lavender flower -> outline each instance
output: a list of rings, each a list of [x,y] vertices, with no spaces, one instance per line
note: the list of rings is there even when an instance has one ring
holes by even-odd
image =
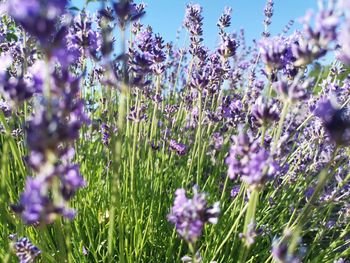
[[[12,246],[14,251],[19,259],[19,263],[30,263],[34,262],[37,257],[41,254],[41,252],[37,247],[33,245],[29,239],[25,237],[23,237],[18,240],[15,241]]]
[[[185,16],[184,25],[189,31],[193,36],[201,36],[203,32],[202,28],[203,24],[203,16],[201,15],[202,11],[202,7],[198,4],[188,4],[186,8]]]
[[[41,83],[39,79],[33,78],[29,76],[16,78],[8,75],[9,74],[2,74],[0,77],[1,86],[0,84],[0,91],[9,102],[11,101],[14,105],[21,103],[26,100],[32,97],[34,93],[39,92],[41,88]]]
[[[233,187],[230,194],[232,198],[236,198],[238,195],[241,189],[241,186],[240,185],[237,185],[233,186]]]
[[[315,17],[315,25],[313,29],[311,26],[311,20],[313,16],[313,11],[308,11],[304,18],[302,22],[304,26],[304,30],[307,39],[315,44],[325,48],[329,45],[330,42],[335,40],[337,35],[337,29],[340,19],[341,13],[336,8],[335,1],[331,0],[333,1],[328,1],[328,5],[326,7],[323,1],[319,1],[319,10]]]
[[[61,187],[61,193],[64,199],[68,201],[69,200],[74,196],[77,190],[86,186],[86,183],[79,171],[79,166],[77,165],[73,165],[65,167],[64,168],[63,172],[62,170]]]
[[[110,136],[109,132],[110,128],[109,127],[106,123],[102,123],[101,127],[102,139],[103,144],[107,146],[109,145]]]
[[[219,132],[215,132],[214,134],[213,132],[212,139],[214,147],[215,150],[219,150],[221,149],[224,142],[224,138],[223,137]]]
[[[297,42],[295,42],[292,46],[292,52],[295,59],[294,65],[299,67],[301,66],[305,66],[311,63],[315,60],[320,58],[326,54],[327,50],[319,45],[315,45],[311,42],[305,39],[301,39]]]
[[[233,136],[233,140],[234,144],[232,145],[230,150],[229,155],[226,159],[226,163],[228,166],[228,175],[231,180],[235,179],[240,175],[241,180],[248,184],[251,188],[262,187],[268,179],[274,176],[278,169],[277,164],[271,160],[269,154],[264,148],[260,147],[258,141],[254,141],[246,134],[240,133],[239,135]]]
[[[25,189],[21,196],[19,204],[13,206],[14,211],[20,214],[25,223],[30,225],[47,224],[51,224],[60,215],[70,219],[74,218],[75,212],[68,207],[68,202],[74,195],[77,190],[85,186],[85,182],[79,172],[79,166],[71,164],[74,154],[74,150],[71,145],[73,141],[79,137],[79,130],[88,120],[84,113],[82,101],[76,98],[79,90],[80,79],[71,77],[67,72],[63,71],[60,75],[53,73],[52,78],[52,84],[51,99],[47,110],[43,105],[38,106],[36,113],[28,122],[27,127],[27,143],[31,153],[27,159],[29,165],[36,173],[36,178],[27,178]],[[48,103],[43,100],[43,104]]]
[[[246,234],[240,233],[239,236],[242,239],[244,239],[247,245],[250,246],[255,243],[255,239],[257,235],[256,229],[256,225],[253,223],[252,223],[248,224],[248,225]]]
[[[85,246],[82,246],[82,253],[85,257],[86,256],[90,253],[89,252]]]
[[[198,250],[195,254],[196,255],[190,256],[186,255],[181,258],[181,261],[184,262],[193,262],[200,263],[202,262],[202,258]],[[212,263],[214,262],[209,262]]]
[[[336,106],[328,99],[321,99],[318,103],[316,108],[314,112],[315,116],[319,117],[322,121],[324,126],[330,137],[330,139],[339,145],[350,145],[350,121],[348,109],[344,108],[342,109]]]
[[[169,146],[171,150],[175,151],[178,155],[185,155],[186,153],[186,149],[187,149],[186,145],[177,142],[173,139],[172,138],[169,142]]]
[[[314,79],[307,79],[303,82],[299,81],[299,79],[295,77],[294,81],[289,81],[285,79],[282,79],[274,83],[273,82],[273,87],[277,92],[277,93],[281,95],[283,99],[293,102],[306,99],[308,96],[308,88],[312,86],[313,80]]]
[[[5,117],[9,117],[11,114],[11,108],[9,104],[5,101],[4,100],[0,100],[0,109],[4,114]]]
[[[222,30],[225,28],[229,27],[231,24],[231,22],[232,8],[228,7],[225,7],[224,13],[221,15],[217,24],[217,25],[221,31]]]
[[[35,179],[29,178],[27,179],[25,191],[21,194],[20,203],[17,205],[13,205],[12,207],[15,212],[20,213],[23,220],[26,224],[30,225],[49,224],[53,223],[57,216],[62,215],[69,219],[74,219],[75,213],[73,210],[66,208],[65,204],[62,199],[62,201],[55,200],[49,197],[52,195],[52,184],[51,180],[55,181],[56,179],[54,175],[50,177],[46,178],[42,177],[34,178]],[[69,182],[65,182],[65,186],[68,190]],[[80,185],[74,184],[78,187],[84,184],[82,183],[78,184]],[[75,186],[71,184],[71,190]]]
[[[68,0],[29,0],[24,3],[23,1],[19,0],[12,0],[7,2],[8,4],[7,9],[9,15],[18,23],[29,33],[38,38],[42,45],[47,46],[51,40],[52,36],[56,33],[56,26],[61,16],[64,12]]]
[[[348,263],[348,261],[344,260],[346,259],[340,258],[336,260],[335,259],[333,263]]]
[[[97,57],[97,53],[100,49],[101,45],[101,38],[98,32],[92,29],[93,24],[92,17],[84,12],[80,13],[80,15],[76,16],[71,26],[69,27],[67,36],[66,37],[68,50],[73,54],[81,54],[85,53],[89,54],[94,57]]]
[[[304,37],[300,38],[293,46],[293,54],[296,58],[295,65],[298,66],[305,66],[326,54],[330,44],[336,39],[337,35],[337,29],[339,22],[341,14],[336,10],[334,1],[329,1],[327,8],[323,3],[323,1],[319,1],[320,5],[320,9],[315,18],[315,25],[313,29],[311,25],[311,20],[313,16],[312,10],[307,13],[302,21],[304,26],[303,35]]]
[[[233,37],[228,35],[224,35],[223,37],[222,35],[221,41],[222,41],[218,49],[219,54],[223,57],[226,58],[234,56],[236,52],[237,46],[236,41]]]
[[[273,15],[273,8],[274,4],[273,0],[268,0],[264,9],[264,13],[265,17],[263,24],[264,24],[264,31],[262,35],[265,37],[270,37],[270,32],[268,31],[268,27],[271,23],[271,19]]]
[[[185,27],[186,27],[190,34],[190,38],[191,42],[190,47],[190,52],[191,54],[199,56],[200,54],[201,48],[201,44],[203,40],[202,36],[203,32],[203,23],[202,8],[200,5],[196,4],[188,4],[186,8],[185,14],[185,18],[183,23]]]
[[[142,17],[145,13],[144,8],[145,10],[145,4],[141,3],[142,4],[136,4],[132,2],[134,1],[120,1],[115,3],[114,2],[113,7],[115,12],[118,18],[119,23],[122,28],[123,28],[127,25],[126,24],[136,20]]]
[[[175,199],[174,204],[169,215],[168,216],[168,220],[175,225],[176,228],[179,235],[187,241],[194,244],[201,235],[205,223],[209,223],[216,224],[218,220],[218,216],[220,212],[219,202],[214,203],[213,207],[208,207],[206,200],[206,195],[202,193],[198,193],[196,188],[194,188],[194,194],[192,199],[187,199],[184,189],[180,189],[176,190],[175,195],[176,195]]]
[[[259,97],[252,109],[252,114],[256,119],[258,121],[259,125],[265,125],[271,122],[277,121],[279,118],[278,108],[277,108],[276,104],[272,105],[269,104],[263,97]]]
[[[286,55],[287,49],[286,45],[284,42],[280,37],[275,37],[277,38],[266,38],[260,41],[259,43],[259,47],[262,61],[266,64],[266,70],[270,75],[273,71],[282,69],[286,63],[284,59],[285,53]]]
[[[280,243],[279,244],[278,240],[274,240],[272,250],[272,255],[273,257],[276,262],[281,263],[300,263],[301,261],[296,257],[295,256],[288,253],[288,246],[286,242],[285,241]]]

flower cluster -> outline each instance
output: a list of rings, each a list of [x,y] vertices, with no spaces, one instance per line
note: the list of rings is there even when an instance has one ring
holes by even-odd
[[[12,1],[7,1],[8,14],[18,23],[29,33],[34,36],[38,38],[44,48],[48,48],[51,43],[52,39],[57,31],[56,25],[58,24],[60,17],[64,14],[67,3],[67,0],[31,0],[24,3],[20,0],[14,0]]]
[[[93,18],[86,13],[84,11],[74,18],[73,25],[69,27],[68,32],[66,36],[67,42],[67,47],[71,54],[75,54],[76,57],[79,58],[85,53],[90,55],[96,58],[97,54],[101,47],[101,39],[100,35],[97,31],[92,29],[93,23]]]
[[[298,258],[294,255],[288,252],[288,245],[287,241],[283,241],[279,240],[275,239],[277,240],[274,240],[272,248],[272,255],[275,261],[279,263],[299,263],[301,262],[299,258]]]
[[[79,88],[79,80],[68,75],[64,76],[52,75],[53,79],[57,86],[52,91],[57,93],[52,93],[51,102],[48,107],[44,106],[39,107],[36,113],[28,123],[27,128],[27,140],[28,146],[31,151],[28,161],[31,167],[37,174],[36,178],[28,178],[25,190],[21,197],[19,205],[14,207],[16,212],[21,213],[22,217],[26,223],[31,224],[42,223],[51,224],[58,214],[62,214],[68,218],[73,218],[74,212],[66,208],[66,202],[73,197],[75,192],[80,188],[84,186],[85,182],[79,172],[79,166],[70,163],[74,156],[74,150],[70,145],[79,135],[79,130],[83,124],[87,122],[87,118],[84,114],[82,100],[76,99]]]
[[[123,28],[125,27],[127,23],[134,21],[142,17],[145,13],[144,8],[145,10],[145,4],[141,3],[142,4],[136,4],[132,2],[134,1],[118,1],[113,4],[113,7],[116,15],[117,15],[120,26]]]
[[[83,109],[83,100],[79,99],[81,77],[72,75],[69,71],[69,64],[61,63],[58,68],[56,62],[67,62],[63,58],[70,56],[70,50],[66,49],[65,43],[60,40],[54,39],[65,35],[66,29],[64,25],[59,28],[59,16],[63,15],[65,9],[66,1],[44,1],[34,0],[22,5],[17,1],[10,1],[8,5],[8,12],[27,32],[38,38],[48,62],[38,61],[29,69],[30,77],[3,77],[2,82],[4,91],[11,100],[20,102],[30,98],[34,92],[44,92],[38,95],[38,101],[33,115],[27,122],[25,126],[27,144],[30,151],[27,161],[30,167],[35,173],[35,177],[28,177],[18,205],[13,205],[14,211],[20,214],[25,223],[33,225],[52,223],[59,214],[71,219],[74,217],[75,211],[68,208],[67,203],[74,195],[78,189],[84,186],[85,182],[79,172],[79,165],[71,163],[74,157],[73,141],[79,138],[79,130],[88,120]]]
[[[28,238],[24,237],[17,239],[17,235],[13,234],[9,236],[11,237],[10,238],[13,242],[12,247],[19,260],[20,263],[30,263],[34,262],[37,257],[41,254],[41,251],[34,245],[31,242]]]
[[[350,118],[348,110],[345,108],[340,108],[336,106],[328,99],[321,99],[318,103],[316,108],[313,113],[322,120],[324,126],[330,137],[332,141],[339,145],[349,145],[350,141]]]
[[[185,14],[185,18],[183,23],[185,27],[186,27],[190,34],[190,38],[191,42],[190,47],[190,53],[197,56],[200,56],[201,51],[203,47],[202,46],[201,42],[202,44],[203,38],[202,39],[203,31],[203,24],[202,7],[198,4],[188,4],[186,8]]]
[[[169,148],[174,151],[179,155],[185,155],[186,153],[186,147],[187,149],[186,145],[177,142],[173,139],[172,138],[169,142]]]
[[[263,22],[265,29],[264,27],[264,32],[261,34],[265,37],[270,37],[270,31],[269,33],[268,28],[271,23],[271,19],[273,15],[274,10],[273,9],[274,5],[274,1],[272,0],[268,0],[266,5],[264,11],[265,18]]]
[[[266,125],[269,123],[275,122],[275,121],[279,120],[279,114],[278,109],[276,104],[272,104],[268,102],[263,98],[265,97],[259,97],[258,99],[252,108],[252,114],[254,118],[255,118],[259,125]]]
[[[258,141],[254,141],[250,136],[246,134],[241,133],[238,135],[232,137],[233,145],[231,146],[229,155],[226,160],[226,164],[228,165],[228,175],[231,180],[233,180],[240,176],[241,180],[246,183],[250,186],[254,188],[263,186],[268,179],[273,177],[277,171],[278,167],[276,163],[272,161],[270,155],[265,149],[260,146]]]
[[[204,225],[208,222],[214,224],[216,224],[218,220],[218,216],[220,212],[219,202],[214,203],[213,207],[208,207],[206,200],[206,195],[202,193],[198,193],[197,189],[194,187],[194,194],[191,200],[186,197],[186,193],[184,189],[180,189],[176,190],[175,195],[174,205],[171,210],[170,214],[168,216],[168,220],[175,225],[176,228],[179,235],[187,241],[194,244],[201,235]]]
[[[231,20],[232,8],[228,7],[226,7],[223,14],[221,15],[217,24],[220,30],[224,30],[224,28],[230,27],[231,23]]]

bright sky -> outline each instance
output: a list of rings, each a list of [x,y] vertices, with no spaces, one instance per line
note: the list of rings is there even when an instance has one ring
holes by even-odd
[[[247,41],[251,40],[255,38],[260,38],[263,27],[262,22],[264,18],[263,12],[266,1],[262,0],[193,0],[189,1],[185,0],[142,0],[147,4],[146,15],[142,20],[143,24],[150,25],[153,27],[155,33],[159,33],[168,41],[175,40],[176,32],[180,27],[184,16],[185,5],[190,2],[194,3],[198,3],[203,7],[204,23],[204,44],[213,49],[217,42],[217,31],[216,22],[226,6],[232,7],[233,10],[231,30],[239,31],[242,27],[245,29]],[[317,10],[317,0],[275,0],[274,14],[272,21],[271,30],[272,34],[279,34],[290,19],[295,19],[295,24],[294,28],[300,27],[297,20],[304,15],[308,9],[313,9]],[[72,4],[79,7],[83,6],[84,0],[71,0]],[[99,7],[99,3],[90,3],[89,10],[93,11]]]

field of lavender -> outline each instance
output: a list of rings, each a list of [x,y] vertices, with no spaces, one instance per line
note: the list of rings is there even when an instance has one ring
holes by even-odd
[[[244,30],[232,33],[230,28],[232,9],[227,7],[217,21],[217,47],[211,50],[203,45],[203,11],[201,5],[190,3],[185,6],[183,28],[187,38],[168,43],[150,27],[141,23],[147,7],[129,0],[107,1],[87,0],[85,8],[92,2],[100,2],[100,8],[93,14],[85,9],[79,10],[66,0],[1,0],[0,50],[0,262],[40,262],[44,263],[83,262],[242,262],[277,262],[282,263],[315,262],[350,263],[350,109],[350,0],[320,2],[319,9],[308,13],[299,21],[290,21],[278,35],[272,35],[269,29],[273,16],[274,0],[267,0],[263,32],[251,43],[246,42]],[[300,23],[299,29],[292,31],[293,23]]]

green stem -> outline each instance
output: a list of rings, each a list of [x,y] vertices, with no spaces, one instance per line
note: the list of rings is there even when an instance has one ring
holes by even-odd
[[[223,247],[232,236],[233,232],[237,229],[237,226],[241,218],[247,209],[248,208],[248,204],[246,204],[242,210],[240,212],[231,228],[224,239],[219,246],[215,251],[214,255],[211,261],[214,261],[218,254],[222,249]]]
[[[299,237],[302,230],[302,227],[306,224],[308,216],[309,216],[312,211],[312,207],[318,198],[323,189],[326,184],[328,177],[328,172],[331,165],[338,151],[337,147],[333,153],[332,157],[328,164],[320,173],[318,178],[318,182],[314,191],[309,201],[305,206],[301,212],[292,226],[290,227],[293,233],[291,245],[289,247],[290,253],[294,253],[293,252],[296,248]],[[282,238],[284,239],[287,237],[285,236]]]
[[[287,101],[285,101],[283,105],[283,107],[282,111],[281,116],[278,127],[274,140],[273,148],[272,149],[272,153],[274,153],[277,147],[279,139],[280,139],[282,133],[283,127],[284,122],[287,115],[290,103]]]
[[[150,140],[154,139],[153,138],[156,134],[157,124],[158,120],[157,119],[158,103],[159,102],[155,101],[153,113],[152,118],[151,127]],[[157,76],[156,79],[156,97],[159,94],[160,90],[161,83],[160,80],[160,76]]]
[[[115,262],[113,256],[114,238],[115,240],[114,234],[116,211],[116,209],[120,210],[121,208],[120,194],[119,191],[120,190],[122,155],[122,135],[124,126],[126,109],[125,108],[125,99],[127,96],[128,89],[126,81],[127,73],[126,63],[127,62],[123,61],[123,78],[122,82],[119,96],[118,111],[118,115],[117,124],[118,132],[116,136],[112,136],[112,152],[114,157],[114,161],[112,164],[111,191],[111,196],[109,212],[110,219],[108,233],[108,262]],[[122,213],[119,218],[119,240],[124,242],[124,238],[123,235],[124,233],[122,221]],[[121,28],[121,32],[122,52],[125,53],[125,28]],[[120,255],[119,261],[123,262],[124,260],[123,251],[119,251]]]
[[[248,233],[248,226],[255,223],[255,215],[259,200],[259,190],[257,189],[253,189],[251,193],[248,205],[247,212],[245,217],[245,221],[243,231],[243,233],[246,237]],[[242,244],[241,248],[241,252],[239,262],[245,262],[249,252],[251,244],[245,242],[245,244]]]
[[[196,256],[196,251],[195,244],[193,244],[189,242],[188,244],[190,252],[191,252],[192,259],[192,263],[198,263]]]
[[[202,91],[199,91],[198,98],[198,122],[197,135],[197,139],[196,139],[198,147],[197,158],[197,176],[196,181],[197,185],[199,184],[201,172],[201,152],[200,154],[201,148],[201,138],[202,118]]]

